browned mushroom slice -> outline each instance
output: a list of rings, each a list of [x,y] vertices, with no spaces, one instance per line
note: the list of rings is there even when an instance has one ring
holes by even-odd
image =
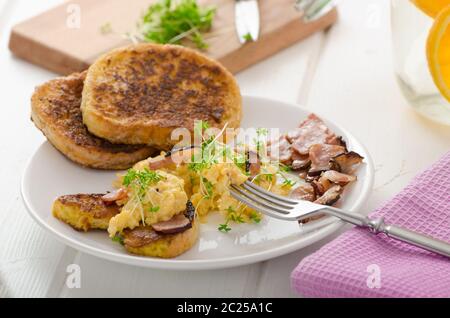
[[[191,228],[192,228],[192,223],[194,219],[195,215],[195,208],[189,199],[186,204],[186,209],[183,214],[179,214],[166,221],[159,222],[151,225],[152,228],[157,232],[161,234],[174,234],[178,233],[183,232]]]
[[[356,177],[351,175],[346,174],[332,170],[328,170],[323,173],[318,181],[327,180],[333,183],[343,186],[347,184],[356,180]]]
[[[307,171],[306,173],[306,177],[304,178],[306,182],[310,183],[314,181],[314,180],[318,180],[320,178],[320,174],[314,175],[309,175]]]
[[[173,234],[182,232],[192,227],[192,224],[190,220],[183,214],[179,214],[166,221],[164,221],[153,224],[151,226],[156,232],[166,234]]]
[[[327,191],[332,185],[332,184],[328,179],[320,178],[315,180],[314,180],[310,183],[313,187],[315,191],[317,197],[319,197]]]
[[[301,183],[300,185],[291,191],[290,197],[294,198],[294,199],[310,201],[314,201],[316,197],[315,192],[315,191],[312,185],[307,183]]]
[[[302,171],[298,174],[299,178],[306,180],[304,181],[308,181],[307,178],[308,178],[307,173],[307,171]]]
[[[314,187],[315,192],[318,197],[322,195],[335,184],[342,186],[346,186],[345,185],[356,180],[355,176],[348,175],[331,170],[329,170],[322,173],[319,178],[313,179],[308,182]]]
[[[291,146],[287,139],[286,140],[286,136],[282,135],[279,139],[267,142],[268,150],[268,156],[273,160],[281,162],[281,163],[289,165],[292,161],[292,151]]]
[[[347,148],[346,146],[346,142],[344,141],[342,136],[335,136],[329,139],[328,138],[327,144],[335,145],[339,145],[345,147],[343,148]]]
[[[292,161],[291,168],[294,170],[302,170],[306,169],[310,166],[311,162],[309,158],[309,155],[302,155],[295,151],[293,151],[292,154]]]
[[[332,165],[335,165],[337,169],[338,168],[340,172],[347,174],[352,174],[354,171],[355,166],[361,163],[364,158],[357,153],[352,151],[349,152],[340,154],[339,154],[333,157],[331,160]]]
[[[338,185],[334,185],[328,189],[324,194],[314,201],[316,203],[324,205],[328,205],[330,206],[337,202],[338,201],[343,190],[343,187],[342,187]]]
[[[109,203],[113,203],[117,201],[122,200],[127,198],[127,192],[124,188],[120,188],[118,189],[107,193],[101,197],[102,201],[108,204]]]
[[[323,195],[333,184],[337,184],[341,186],[345,186],[347,184],[356,180],[355,176],[348,175],[332,170],[324,171],[319,178],[314,180],[310,181],[311,184],[315,190],[317,196]]]
[[[330,163],[331,159],[345,152],[345,148],[341,146],[336,145],[320,144],[316,144],[311,146],[309,151],[309,155],[311,162],[311,167],[309,171],[308,170],[308,175],[312,176],[319,175],[322,171],[330,170]]]
[[[310,147],[315,144],[327,144],[338,141],[336,135],[332,132],[331,132],[322,120],[314,114],[310,114],[307,119],[302,122],[298,128],[288,133],[287,138],[292,144],[292,148],[300,154],[304,155],[308,155]]]
[[[161,238],[161,235],[154,231],[151,227],[145,226],[140,226],[131,230],[127,228],[124,232],[124,245],[134,248],[138,248],[144,246],[153,242]]]

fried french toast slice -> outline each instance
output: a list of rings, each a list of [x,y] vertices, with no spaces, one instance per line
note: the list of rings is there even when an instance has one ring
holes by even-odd
[[[179,141],[171,139],[171,133],[175,128],[184,127],[192,131],[196,120],[207,121],[211,127],[221,128],[227,123],[229,128],[239,128],[242,114],[241,107],[242,102],[239,88],[232,74],[219,63],[191,49],[174,45],[160,45],[148,43],[140,43],[114,50],[102,56],[89,67],[85,82],[81,107],[84,122],[91,133],[115,143],[140,144],[152,145],[160,149],[168,150]]]
[[[77,194],[73,195],[64,195],[57,198],[54,202],[52,208],[52,212],[53,216],[69,225],[77,230],[84,231],[95,229],[105,230],[108,228],[110,219],[114,216],[120,213],[120,207],[114,203],[110,204],[106,203],[102,199],[103,194]]]
[[[130,167],[135,163],[155,153],[154,149],[148,146],[136,145],[113,144],[106,140],[97,137],[88,132],[83,123],[80,109],[83,85],[86,73],[75,73],[66,77],[57,78],[37,87],[31,99],[31,118],[37,128],[41,130],[53,146],[71,160],[85,166],[101,169],[125,169]]]

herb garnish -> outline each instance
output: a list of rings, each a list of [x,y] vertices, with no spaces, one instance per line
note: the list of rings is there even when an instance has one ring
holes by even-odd
[[[118,244],[124,245],[124,238],[119,234],[117,234],[110,239],[114,242],[120,243]]]
[[[228,124],[225,124],[221,132],[215,136],[204,138],[203,131],[209,128],[209,124],[204,121],[197,121],[194,126],[194,134],[197,136],[202,136],[201,151],[192,155],[191,162],[188,166],[189,170],[196,172],[200,175],[202,171],[211,167],[211,165],[219,163],[219,159],[221,158],[225,159],[231,155],[231,151],[228,145],[218,141],[218,140],[225,130]]]
[[[146,191],[149,186],[158,182],[164,178],[155,171],[150,170],[146,168],[140,171],[133,169],[129,169],[123,179],[123,186],[130,187],[137,191],[138,196],[142,199],[145,195]]]
[[[226,233],[230,231],[231,231],[231,229],[228,225],[228,219],[227,222],[223,224],[220,224],[218,228],[219,231]]]
[[[158,206],[154,206],[149,208],[149,212],[153,212],[154,213],[158,211],[159,211],[160,207]]]
[[[141,216],[143,225],[145,225],[145,218],[143,212],[142,207],[145,203],[149,203],[151,204],[147,211],[155,213],[161,208],[158,206],[153,204],[147,194],[148,187],[164,179],[165,178],[155,171],[150,170],[146,168],[140,171],[133,169],[129,169],[123,179],[123,185],[132,189],[135,194],[135,198],[137,197],[138,202],[141,207]],[[148,198],[149,202],[145,202]]]
[[[250,218],[253,222],[258,223],[261,221],[261,216],[258,212],[254,211],[251,211]]]
[[[246,42],[253,42],[254,40],[251,34],[252,33],[246,33],[243,37],[243,38],[245,41]]]
[[[199,49],[206,49],[208,46],[202,34],[210,30],[215,13],[215,7],[203,7],[197,4],[197,0],[160,0],[149,7],[138,25],[139,31],[145,41],[163,44],[181,44],[183,40],[187,39]]]
[[[204,177],[201,178],[201,183],[205,190],[206,194],[204,195],[205,199],[211,199],[213,194],[213,184]]]

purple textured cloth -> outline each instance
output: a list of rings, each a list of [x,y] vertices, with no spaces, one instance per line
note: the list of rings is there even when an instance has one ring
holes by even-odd
[[[291,274],[291,285],[294,290],[305,297],[450,297],[450,259],[389,238],[382,234],[376,236],[361,228],[353,228],[326,245],[317,252],[302,260]],[[414,178],[410,184],[391,200],[373,212],[370,217],[385,216],[385,222],[405,227],[450,242],[450,151],[442,159]]]

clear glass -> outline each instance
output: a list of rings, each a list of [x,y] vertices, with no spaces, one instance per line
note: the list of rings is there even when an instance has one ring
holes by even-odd
[[[435,121],[448,125],[450,125],[450,103],[441,95],[434,82],[429,72],[426,56],[426,42],[433,20],[420,10],[409,0],[391,0],[391,21],[394,61],[396,75],[398,82],[405,97],[409,102],[411,106],[421,114]]]

